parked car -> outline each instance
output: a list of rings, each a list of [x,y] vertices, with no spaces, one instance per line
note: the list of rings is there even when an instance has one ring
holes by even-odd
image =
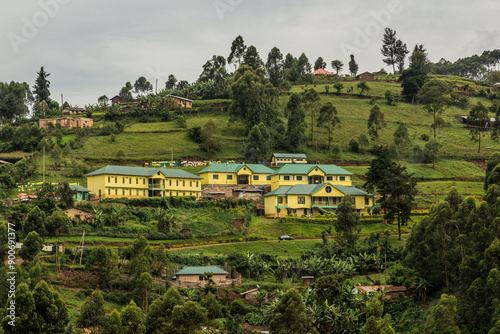
[[[279,237],[279,240],[294,240],[294,238],[290,236],[286,235],[283,235]]]

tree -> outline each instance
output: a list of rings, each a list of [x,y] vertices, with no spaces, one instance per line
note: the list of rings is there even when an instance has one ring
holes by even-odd
[[[270,332],[277,334],[300,333],[307,333],[311,323],[306,314],[306,309],[301,296],[295,289],[289,289],[279,301],[274,310],[270,323]]]
[[[397,129],[394,133],[394,142],[398,147],[403,148],[404,148],[411,144],[411,142],[406,124],[402,122],[400,122]]]
[[[286,116],[288,119],[286,134],[287,141],[291,151],[296,152],[300,144],[304,143],[305,129],[305,114],[304,110],[302,106],[302,99],[298,93],[293,93],[290,97],[288,102],[285,108]]]
[[[355,59],[354,55],[350,55],[349,68],[349,70],[351,74],[351,76],[355,77],[358,71],[359,66],[358,65],[355,60]]]
[[[311,118],[311,134],[310,141],[313,142],[314,138],[314,125],[316,116],[317,108],[318,105],[321,99],[320,98],[319,93],[313,88],[312,88],[305,90],[302,94],[302,100],[305,106],[305,108],[308,112]]]
[[[236,70],[239,66],[240,67],[242,59],[245,54],[246,48],[247,48],[241,35],[238,35],[232,43],[231,50],[231,52],[227,59],[227,63],[230,64],[234,64]]]
[[[341,120],[337,116],[337,111],[335,107],[331,102],[326,102],[321,108],[319,112],[318,122],[318,126],[321,127],[326,128],[328,133],[328,150],[330,150],[332,140],[333,140],[332,134],[333,130],[337,127]]]
[[[176,77],[172,74],[170,74],[165,84],[165,89],[169,90],[173,90],[176,87],[177,81]]]
[[[460,330],[456,323],[457,319],[457,301],[456,297],[452,295],[442,294],[438,304],[431,309],[430,313],[430,317],[427,323],[427,333],[452,334],[460,334]]]
[[[13,121],[21,118],[25,116],[28,112],[28,108],[26,104],[28,101],[30,93],[29,90],[29,86],[25,83],[22,84],[12,81],[9,83],[4,83],[0,82],[0,121],[3,123],[9,123]]]
[[[36,205],[28,214],[25,221],[23,225],[23,231],[24,235],[28,235],[29,232],[36,231],[38,235],[46,236],[46,231],[45,224],[46,216],[44,212]]]
[[[343,67],[344,67],[344,63],[340,60],[333,60],[331,63],[332,68],[336,70],[336,76],[338,76],[340,71],[342,71]]]
[[[108,105],[109,101],[108,97],[105,95],[103,95],[98,98],[98,102],[99,106],[104,107]]]
[[[122,323],[123,333],[128,334],[146,334],[146,316],[141,308],[138,307],[133,300],[130,300],[129,304],[121,310],[120,317]]]
[[[484,185],[484,189],[487,190],[490,184],[490,175],[491,177],[493,171],[498,164],[500,164],[500,152],[496,151],[497,152],[492,153],[487,162],[485,176]],[[499,177],[494,179],[500,180],[500,174]]]
[[[259,125],[255,125],[250,132],[248,137],[246,146],[244,154],[246,161],[254,163],[266,160],[269,156],[271,149],[271,138],[266,126],[263,123],[259,123]]]
[[[396,45],[397,41],[396,35],[396,31],[391,29],[387,27],[384,31],[383,39],[382,40],[383,44],[381,50],[381,52],[384,57],[383,62],[390,66],[392,65],[393,69],[393,73],[396,73],[395,69],[395,65],[397,62],[397,49]]]
[[[308,57],[304,54],[306,53],[302,53],[300,57],[298,59],[297,65],[299,76],[303,78],[304,77],[312,72],[311,68],[311,64],[309,62]]]
[[[80,315],[77,321],[80,326],[84,328],[94,326],[99,326],[104,324],[105,317],[105,313],[104,306],[105,303],[102,291],[95,289],[92,293],[84,302],[81,307],[80,311]]]
[[[379,132],[382,128],[386,126],[386,124],[384,120],[384,115],[381,111],[380,107],[376,104],[371,108],[370,113],[368,120],[367,127],[368,125],[368,132],[370,136],[373,141],[377,138],[379,137]]]
[[[194,330],[200,327],[207,319],[207,311],[203,308],[197,303],[192,301],[189,301],[184,304],[175,306],[172,311],[172,327],[170,328],[175,328],[179,334],[189,334],[194,333]]]
[[[483,129],[486,128],[490,120],[489,115],[489,110],[479,101],[470,109],[470,116],[467,120],[467,123],[472,127],[470,132],[472,141],[478,142],[478,154],[481,150],[481,138]]]
[[[77,193],[77,192],[76,188],[75,190],[71,189],[71,188],[67,182],[62,182],[58,189],[59,196],[61,200],[67,208],[69,208],[73,207],[74,201],[74,197]]]
[[[394,106],[395,98],[395,97],[391,90],[387,90],[384,95],[387,101],[387,104],[392,106],[393,104]]]
[[[427,74],[429,71],[429,61],[426,54],[425,50],[422,45],[416,45],[414,50],[410,58],[410,65],[408,69],[403,71],[398,81],[400,81],[403,88],[403,96],[405,96],[407,100],[410,100],[413,104],[417,95],[427,80]]]
[[[153,87],[151,83],[143,76],[141,76],[135,81],[134,85],[134,89],[136,93],[147,93],[152,91],[153,89]]]
[[[440,114],[449,106],[450,102],[449,95],[451,92],[451,87],[446,83],[440,80],[435,79],[429,81],[425,83],[418,94],[418,100],[424,105],[424,109],[433,116],[434,139],[436,139],[437,117]]]
[[[121,88],[121,89],[118,95],[126,101],[129,102],[133,101],[133,97],[131,92],[133,88],[131,83],[130,82],[126,82],[125,86]]]
[[[211,293],[209,293],[205,296],[204,296],[200,302],[200,305],[207,310],[207,315],[208,319],[216,319],[222,317],[222,307],[219,301],[215,295]]]
[[[400,40],[399,39],[396,43],[396,48],[397,52],[396,59],[398,66],[399,73],[402,73],[404,69],[404,65],[406,57],[409,52],[405,43],[404,43]]]
[[[433,167],[432,165],[433,170],[435,166],[435,161],[438,155],[441,145],[438,141],[434,140],[430,140],[430,141],[426,143],[424,153],[425,157],[429,160],[432,161]]]
[[[340,94],[342,90],[344,87],[344,85],[340,82],[338,82],[334,84],[333,87],[337,90],[337,94]]]
[[[360,216],[356,211],[354,200],[348,195],[345,195],[338,207],[336,211],[337,219],[334,223],[335,230],[337,234],[340,238],[340,243],[352,249],[356,248],[356,242],[358,238],[358,235],[361,230]]]
[[[33,93],[35,96],[35,101],[39,102],[44,101],[48,102],[50,99],[50,95],[51,95],[49,90],[50,86],[50,82],[46,79],[51,75],[45,71],[43,65],[40,70],[37,74],[38,75],[33,88]]]
[[[42,241],[38,233],[34,231],[28,233],[19,252],[19,254],[23,260],[27,260],[31,262],[38,254],[42,248]]]
[[[362,81],[357,84],[357,88],[360,89],[360,95],[362,95],[365,93],[363,92],[367,92],[371,89],[370,88],[366,82],[367,81]]]
[[[143,311],[147,313],[148,309],[149,297],[151,291],[152,285],[152,278],[150,274],[146,272],[140,274],[139,278],[136,279],[135,284],[134,294],[136,299],[141,307]],[[121,319],[123,319],[123,314]],[[135,307],[135,302],[134,305]]]
[[[383,306],[380,301],[377,295],[369,300],[366,304],[366,312],[367,322],[361,329],[361,334],[392,334],[396,333],[390,324],[391,317],[388,313],[382,318],[383,310]]]
[[[314,67],[314,69],[315,71],[319,69],[325,69],[327,65],[325,61],[324,61],[322,57],[319,57],[316,61]]]
[[[221,147],[220,140],[213,135],[216,133],[217,127],[214,122],[210,119],[204,126],[201,134],[202,142],[201,148],[210,155],[213,155],[220,151]]]
[[[359,146],[361,150],[362,153],[364,153],[366,149],[367,148],[368,148],[370,144],[368,139],[366,135],[365,134],[361,134],[358,139]]]
[[[102,332],[104,334],[122,334],[124,330],[122,324],[122,322],[120,314],[116,309],[114,309],[107,318]]]
[[[155,334],[164,333],[164,329],[171,320],[172,312],[175,306],[184,304],[182,298],[177,289],[170,287],[166,294],[154,300],[151,304],[148,310],[147,317],[146,321],[147,333],[153,333]]]
[[[65,328],[69,321],[68,311],[63,301],[59,297],[58,293],[52,290],[46,282],[42,280],[36,286],[32,294],[33,296],[36,312],[37,313],[38,327],[41,333],[51,333],[56,334],[64,332]]]
[[[260,57],[258,52],[255,46],[251,45],[253,46],[249,46],[245,53],[243,57],[243,64],[250,66],[253,70],[256,70],[257,68],[261,68],[265,65]]]
[[[279,85],[283,78],[283,56],[280,50],[276,46],[269,52],[268,56],[267,61],[265,66],[271,83],[276,87]]]
[[[330,305],[334,304],[337,305],[341,305],[344,300],[345,302],[345,297],[344,293],[345,289],[345,277],[339,274],[330,275],[322,276],[317,279],[314,284],[315,298],[318,303],[323,304],[327,301]]]
[[[1,321],[2,327],[6,334],[23,333],[39,333],[40,331],[38,324],[38,316],[36,312],[36,305],[32,293],[31,293],[27,284],[23,282],[17,286],[16,291],[15,298],[9,298],[7,305],[15,304],[15,317],[13,320],[7,313]],[[15,327],[10,324],[14,319]]]

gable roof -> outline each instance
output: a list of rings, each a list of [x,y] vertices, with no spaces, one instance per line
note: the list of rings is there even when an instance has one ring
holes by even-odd
[[[330,175],[353,175],[353,173],[349,172],[342,168],[338,166],[334,165],[324,165],[302,164],[287,164],[282,167],[274,172],[272,175],[279,174],[308,174],[316,168],[321,169],[325,174]]]
[[[372,195],[362,190],[355,187],[349,187],[345,186],[337,185],[327,182],[328,183],[316,184],[299,185],[289,186],[283,186],[265,195],[264,197],[272,196],[299,195],[312,195],[322,189],[326,186],[330,186],[337,189],[341,192],[346,195],[357,196],[372,196]]]
[[[193,100],[186,98],[173,95],[169,95],[169,97],[171,97],[175,99],[184,100],[184,101],[193,102]]]
[[[108,174],[115,175],[126,175],[147,177],[152,176],[159,172],[163,173],[166,177],[177,178],[196,179],[200,180],[203,178],[200,177],[180,169],[172,169],[148,167],[139,167],[119,166],[115,166],[109,165],[92,172],[85,175],[86,176],[91,176]]]
[[[245,167],[249,168],[254,174],[270,174],[274,172],[273,170],[263,165],[259,164],[233,164],[217,163],[213,163],[199,172],[197,173],[200,174],[209,172],[213,172],[226,173],[224,172],[233,173],[237,173],[241,168]]]
[[[359,76],[367,74],[371,76],[376,76],[372,73],[368,72],[364,72],[362,73],[357,75],[356,77],[361,77]]]
[[[317,70],[312,73],[314,75],[333,75],[333,73],[332,73],[320,68],[320,69]]]
[[[228,274],[228,272],[218,267],[214,266],[194,266],[192,267],[186,267],[175,273],[174,275],[202,275],[206,273],[221,274]]]
[[[76,185],[69,185],[70,189],[75,190],[78,192],[86,192],[90,193],[91,191],[89,189],[82,187],[84,186]]]
[[[273,153],[273,157],[277,158],[281,158],[298,159],[307,159],[307,156],[304,154],[286,153]]]

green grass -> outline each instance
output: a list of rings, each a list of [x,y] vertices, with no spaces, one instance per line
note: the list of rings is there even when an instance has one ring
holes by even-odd
[[[437,181],[435,182],[422,182],[418,183],[417,188],[420,194],[425,195],[446,195],[450,192],[452,188],[456,188],[459,193],[465,196],[474,195],[483,195],[484,193],[483,182],[470,182],[448,181]]]

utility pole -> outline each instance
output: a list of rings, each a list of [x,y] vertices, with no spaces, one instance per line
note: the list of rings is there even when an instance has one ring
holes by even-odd
[[[84,241],[85,230],[84,230],[82,235],[82,239],[80,251],[81,251],[80,258],[80,265],[81,267],[83,253]]]
[[[64,108],[63,103],[64,105],[63,99],[63,95],[61,92],[61,112]]]
[[[45,183],[45,144],[43,147],[43,169],[42,167],[43,171],[43,180],[42,180],[43,182],[41,183]]]

